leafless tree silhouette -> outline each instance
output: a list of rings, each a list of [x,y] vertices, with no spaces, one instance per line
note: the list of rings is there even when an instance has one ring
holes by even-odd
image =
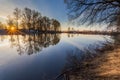
[[[108,27],[113,26],[118,30],[120,30],[120,0],[64,0],[64,1],[67,5],[68,11],[69,9],[68,16],[69,16],[69,20],[74,20],[79,18],[80,21],[78,21],[82,24],[88,24],[88,25],[96,23],[103,23],[108,24]]]

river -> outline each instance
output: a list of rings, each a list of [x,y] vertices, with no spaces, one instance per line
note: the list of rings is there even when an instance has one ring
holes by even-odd
[[[111,37],[106,35],[93,35],[75,34],[40,34],[38,35],[0,35],[0,80],[53,80],[56,76],[60,74],[65,65],[67,61],[67,56],[70,54],[82,55],[83,53],[84,55],[83,50],[89,46],[92,50],[95,46],[94,45],[96,44],[100,46],[102,46],[101,43],[106,42],[106,40],[112,41]],[[62,80],[61,78],[60,80]]]

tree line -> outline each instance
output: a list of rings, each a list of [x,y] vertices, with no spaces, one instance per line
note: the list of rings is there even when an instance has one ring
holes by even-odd
[[[15,8],[13,13],[14,14],[10,16],[9,14],[7,21],[7,27],[5,28],[9,29],[11,27],[15,27],[17,29],[25,30],[29,31],[33,31],[37,32],[44,31],[44,32],[53,31],[53,32],[60,31],[61,29],[61,25],[59,21],[55,19],[50,19],[50,18],[46,16],[42,16],[41,13],[35,10],[32,10],[28,8],[25,8],[22,10],[18,8]],[[0,25],[1,27],[1,22]]]

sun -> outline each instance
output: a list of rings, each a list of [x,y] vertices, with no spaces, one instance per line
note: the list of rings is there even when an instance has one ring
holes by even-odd
[[[26,33],[22,32],[19,30],[14,26],[7,26],[7,33],[11,35],[12,33],[12,35],[15,34],[24,34]]]
[[[10,30],[14,32],[16,30],[15,27],[11,27]]]
[[[12,26],[8,28],[8,33],[11,34],[16,34],[17,33],[17,29],[13,26]]]

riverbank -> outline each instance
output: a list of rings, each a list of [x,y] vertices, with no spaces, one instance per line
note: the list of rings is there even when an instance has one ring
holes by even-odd
[[[4,34],[2,35],[7,34],[9,34],[10,31],[12,34],[33,34],[46,33],[53,33],[51,34],[58,33],[62,33],[75,34],[88,34],[93,35],[91,34],[96,35],[94,34],[99,35],[116,35],[120,34],[120,32],[115,32],[101,31],[45,31],[31,30],[24,30],[22,29],[13,31],[13,32],[9,30],[5,30],[7,29],[4,30],[0,30],[0,34]]]
[[[75,71],[71,71],[67,74],[68,76],[66,77],[70,78],[67,80],[120,80],[120,48],[116,48],[118,49],[114,49],[113,51],[105,51],[105,53],[101,55],[96,57],[97,58],[91,59],[90,59],[82,63],[80,68]]]

